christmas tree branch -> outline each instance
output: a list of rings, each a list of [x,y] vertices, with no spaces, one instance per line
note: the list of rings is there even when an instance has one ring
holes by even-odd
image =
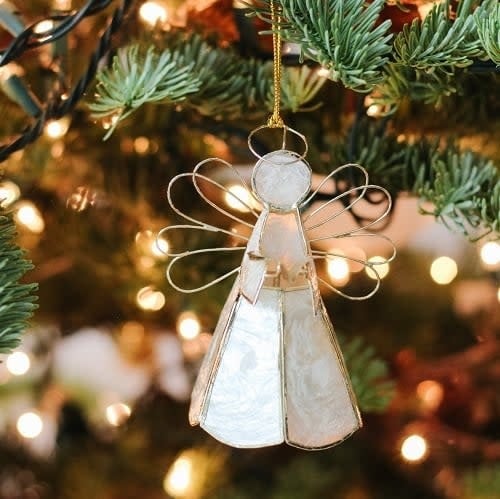
[[[32,266],[30,262],[24,259],[23,252],[14,243],[15,226],[10,216],[0,215],[0,352],[6,352],[14,348],[19,344],[21,335],[27,326],[27,322],[36,307],[34,302],[37,298],[32,294],[37,289],[37,284],[20,284],[19,280]]]
[[[385,133],[382,137],[376,123],[372,120],[366,119],[357,124],[357,130],[348,150],[348,141],[341,140],[331,146],[331,162],[338,164],[353,162],[361,163],[369,171],[372,182],[386,186],[394,195],[400,192],[410,192],[420,198],[422,213],[431,214],[447,225],[474,239],[492,232],[498,233],[500,226],[500,178],[499,171],[491,160],[473,152],[460,149],[457,145],[450,141],[443,146],[436,140],[420,139],[411,141],[399,140],[393,133]],[[424,202],[433,207],[423,209]]]
[[[183,103],[206,116],[232,118],[243,115],[262,114],[271,110],[273,96],[271,63],[242,58],[233,50],[213,47],[196,34],[188,38],[173,34],[164,40],[165,48],[150,47],[144,51],[137,45],[121,48],[111,67],[101,70],[97,76],[98,82],[96,100],[88,105],[96,118],[111,118],[115,125],[145,103]],[[302,110],[316,95],[326,80],[318,75],[312,68],[285,68],[282,83],[282,108],[296,112]]]
[[[314,60],[329,71],[329,77],[334,81],[340,81],[348,88],[363,92],[369,91],[383,79],[382,67],[388,62],[391,49],[389,42],[393,36],[387,32],[391,23],[387,20],[377,24],[380,13],[385,4],[385,0],[375,0],[368,4],[361,0],[334,0],[326,2],[315,2],[308,0],[281,0],[282,14],[284,21],[280,31],[284,39],[300,44],[303,56]],[[259,16],[269,22],[268,7],[254,10]]]

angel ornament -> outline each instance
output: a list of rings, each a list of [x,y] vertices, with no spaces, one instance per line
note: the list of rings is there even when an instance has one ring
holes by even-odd
[[[202,364],[192,395],[189,417],[191,425],[198,424],[218,440],[234,447],[251,448],[275,445],[283,442],[304,449],[322,449],[338,444],[360,428],[362,423],[356,400],[334,331],[319,292],[320,280],[342,295],[346,295],[318,277],[314,260],[329,258],[329,252],[311,249],[311,242],[325,239],[353,237],[385,237],[362,230],[381,220],[390,211],[390,197],[385,189],[368,184],[367,172],[358,165],[344,165],[327,176],[310,196],[312,172],[304,157],[307,151],[307,143],[301,134],[286,126],[283,130],[283,148],[258,156],[252,146],[252,133],[249,138],[250,150],[259,158],[253,170],[251,181],[252,194],[261,204],[260,213],[254,211],[257,220],[245,246],[225,249],[244,251],[241,267],[215,280],[219,281],[235,272],[237,276],[217,324],[209,350]],[[347,232],[311,237],[307,234],[346,212],[364,196],[368,190],[375,190],[387,197],[385,212],[367,225]],[[247,185],[232,165],[220,159],[210,159],[199,164],[192,173],[182,174],[172,179],[168,191],[168,199],[174,211],[195,225],[179,225],[168,227],[162,231],[194,229],[235,234],[191,218],[176,208],[171,196],[172,186],[182,177],[190,177],[196,190],[207,203],[233,219],[238,218],[211,201],[200,188],[200,180],[228,192],[223,185],[200,173],[200,169],[212,162],[231,169],[238,177],[242,185]],[[350,188],[311,211],[302,212],[325,183],[347,168],[355,169],[366,180],[362,185]],[[179,259],[198,253],[212,251],[204,249],[171,254],[174,258],[168,267],[167,278],[176,289],[187,293],[199,290],[187,290],[175,285],[170,272]],[[285,149],[287,131],[303,139],[306,149],[303,155]],[[373,263],[350,258],[373,269],[374,273],[380,261]],[[375,289],[360,299],[373,295],[381,282],[377,279]],[[327,216],[315,224],[313,220],[322,214],[328,212]],[[342,207],[332,214],[334,203]]]

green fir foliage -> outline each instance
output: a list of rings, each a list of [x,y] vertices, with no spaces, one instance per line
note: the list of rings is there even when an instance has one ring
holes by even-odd
[[[262,115],[273,108],[272,63],[240,57],[234,50],[214,47],[197,35],[186,37],[171,33],[164,38],[162,48],[150,46],[145,52],[136,44],[120,49],[111,66],[100,71],[97,76],[98,82],[96,100],[88,105],[96,118],[112,118],[114,126],[143,104],[150,103],[176,103],[183,102],[185,106],[196,109],[201,115],[229,119],[243,116]],[[296,112],[302,110],[316,95],[326,81],[313,68],[285,68],[282,81],[282,108]],[[112,127],[107,136],[113,131]]]
[[[329,71],[329,77],[335,81],[340,81],[348,88],[363,92],[369,91],[383,79],[382,67],[388,62],[391,49],[390,42],[392,35],[388,33],[390,21],[378,22],[379,14],[385,4],[385,0],[375,0],[368,4],[362,0],[335,0],[320,2],[313,0],[285,0],[280,2],[284,21],[281,31],[285,39],[300,44],[303,56],[316,61]],[[268,20],[268,16],[263,17]]]
[[[20,342],[20,338],[27,325],[27,321],[31,317],[36,306],[33,302],[37,299],[33,294],[36,288],[36,284],[20,284],[19,281],[26,272],[32,268],[31,263],[25,259],[22,251],[14,244],[15,227],[11,216],[0,215],[0,353],[5,353],[16,347]]]
[[[477,28],[478,35],[485,51],[490,59],[496,63],[497,67],[500,66],[500,3],[496,0],[490,0],[485,2],[475,11],[474,16]]]
[[[351,140],[347,140],[343,137],[330,146],[331,156],[329,163],[340,164],[350,162],[356,162],[365,166],[373,183],[386,186],[394,196],[400,192],[410,192],[420,198],[423,213],[433,215],[448,226],[463,233],[471,239],[476,239],[488,233],[498,233],[500,226],[500,191],[499,172],[491,160],[473,152],[461,149],[451,140],[442,145],[438,139],[421,138],[409,141],[390,132],[384,132],[374,120],[365,119],[356,125],[356,131],[350,130]]]

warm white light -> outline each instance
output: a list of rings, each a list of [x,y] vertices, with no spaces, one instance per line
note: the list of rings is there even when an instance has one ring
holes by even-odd
[[[115,126],[118,121],[120,117],[120,113],[116,113],[109,116],[108,116],[102,120],[102,126],[104,130],[108,130],[114,126]]]
[[[32,232],[38,234],[44,231],[45,225],[43,218],[39,210],[33,203],[27,201],[19,204],[15,216],[17,222],[25,227]]]
[[[368,108],[366,112],[367,115],[371,117],[377,117],[381,115],[382,113],[383,107],[379,104],[371,104]]]
[[[432,262],[430,270],[430,274],[432,278],[436,283],[444,285],[451,283],[456,276],[458,272],[457,264],[451,257],[443,256],[436,259]]]
[[[330,73],[329,69],[325,68],[326,67],[322,67],[317,70],[317,75],[321,77],[325,77],[325,78],[329,76],[330,74]]]
[[[241,185],[237,184],[227,186],[229,192],[225,192],[224,197],[226,204],[230,207],[238,211],[245,213],[250,212],[250,209],[255,202],[252,197],[248,189]]]
[[[154,240],[151,245],[151,252],[154,256],[159,258],[163,258],[167,257],[167,254],[169,250],[169,244],[167,240],[163,238],[159,237],[155,237]]]
[[[6,208],[14,202],[20,197],[20,190],[18,186],[14,183],[6,180],[7,181],[0,182],[0,208]]]
[[[30,369],[31,363],[29,356],[26,353],[19,351],[9,354],[6,360],[6,367],[9,372],[14,375],[19,376],[24,375]]]
[[[481,259],[485,265],[490,266],[495,266],[500,264],[500,243],[494,241],[490,241],[483,245],[480,252]]]
[[[500,286],[497,290],[497,301],[500,302]]]
[[[51,20],[46,19],[48,20],[43,20],[36,24],[33,30],[35,33],[40,34],[46,33],[54,28],[54,22]]]
[[[333,283],[340,285],[346,284],[349,280],[350,272],[349,265],[345,258],[338,256],[334,256],[327,259],[327,271],[330,278]]]
[[[181,455],[176,459],[166,475],[164,482],[164,490],[171,496],[175,498],[180,498],[185,496],[189,490],[192,479],[193,465],[191,459],[187,456]]]
[[[135,152],[138,154],[142,155],[147,153],[149,149],[150,145],[150,143],[149,139],[143,136],[140,136],[135,139],[133,144]]]
[[[71,8],[72,1],[70,0],[53,0],[53,9],[63,11],[70,10]]]
[[[168,258],[169,243],[164,237],[158,237],[153,231],[149,230],[144,230],[137,233],[135,237],[135,242],[137,247],[144,253],[148,254],[157,258]]]
[[[139,9],[139,16],[142,21],[149,26],[154,27],[158,22],[163,23],[167,20],[168,16],[168,12],[165,6],[162,2],[150,0],[143,3]]]
[[[107,407],[105,412],[107,421],[113,426],[119,426],[123,424],[127,420],[131,414],[131,409],[127,404],[121,403],[115,403]]]
[[[187,340],[191,340],[195,338],[200,334],[201,330],[201,325],[196,315],[192,312],[183,312],[179,317],[177,321],[177,329],[179,334],[183,339]]]
[[[416,462],[422,460],[426,456],[427,452],[427,442],[423,437],[419,435],[413,434],[404,439],[401,446],[401,454],[404,459],[411,462]]]
[[[137,293],[136,298],[136,302],[138,306],[144,310],[151,311],[157,311],[164,307],[166,301],[164,294],[160,291],[155,290],[154,286],[148,286],[140,289]]]
[[[46,136],[51,139],[59,139],[63,137],[67,132],[69,128],[70,124],[70,120],[67,116],[57,120],[51,120],[46,123],[44,130]]]
[[[416,391],[417,395],[427,409],[434,410],[438,408],[442,401],[444,395],[444,391],[442,386],[439,382],[432,380],[424,380],[417,385]]]
[[[366,274],[372,279],[377,280],[377,273],[380,279],[385,277],[389,272],[390,267],[387,259],[381,256],[373,256],[368,259],[368,262],[375,264],[374,267],[374,271],[371,267],[366,267],[365,270]]]
[[[43,429],[43,422],[40,416],[33,412],[28,412],[23,414],[18,418],[16,427],[20,435],[27,439],[31,439],[35,438],[40,435]]]

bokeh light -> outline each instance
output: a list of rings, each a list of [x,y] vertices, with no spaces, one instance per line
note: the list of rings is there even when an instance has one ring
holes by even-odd
[[[500,243],[493,241],[489,241],[483,245],[480,251],[481,261],[487,266],[495,266],[500,264]]]
[[[27,439],[31,439],[35,438],[40,435],[43,429],[43,422],[41,418],[37,413],[33,412],[26,412],[18,418],[16,427],[20,435]]]
[[[192,460],[186,455],[181,454],[174,462],[166,475],[164,482],[164,489],[166,493],[175,498],[179,498],[184,497],[188,494],[192,480],[193,468]]]
[[[349,280],[350,276],[350,272],[349,265],[346,259],[340,256],[332,256],[327,259],[327,271],[330,279],[333,284],[340,285],[345,285]],[[338,250],[335,250],[335,253],[342,253]]]
[[[428,449],[426,440],[421,436],[416,434],[412,434],[404,439],[401,445],[401,449],[400,449],[402,457],[407,461],[412,462],[417,462],[422,460],[427,454]]]
[[[225,192],[224,197],[226,204],[233,209],[239,211],[243,213],[247,213],[251,211],[250,209],[256,203],[248,189],[242,185],[236,184],[232,184],[227,187],[228,191],[229,192]]]
[[[6,208],[9,206],[19,198],[21,193],[19,187],[13,182],[6,180],[1,182],[0,183],[0,208]]]
[[[367,276],[372,279],[377,280],[377,274],[380,279],[382,279],[388,275],[390,269],[390,265],[385,257],[376,255],[378,256],[373,256],[368,259],[369,263],[375,264],[373,269],[367,266],[365,269]]]
[[[142,288],[137,292],[136,297],[136,302],[139,307],[144,310],[149,311],[157,311],[163,308],[166,302],[165,296],[162,292],[157,290],[152,286],[147,286]]]
[[[195,338],[200,334],[201,330],[201,325],[195,313],[190,311],[187,311],[180,314],[177,320],[177,330],[180,337],[186,340],[191,340]]]
[[[417,385],[416,391],[417,395],[422,402],[425,407],[430,410],[434,410],[438,408],[442,401],[444,395],[444,391],[442,386],[439,382],[432,380],[424,380]]]
[[[117,427],[121,425],[130,417],[131,413],[131,408],[127,404],[120,402],[109,405],[106,408],[105,413],[107,421],[113,426]]]
[[[16,376],[20,376],[26,374],[29,370],[31,366],[31,362],[29,357],[26,353],[21,351],[17,351],[10,354],[6,359],[5,364],[8,371],[12,374]]]
[[[43,232],[45,225],[41,212],[38,209],[32,202],[28,201],[24,201],[17,205],[17,210],[15,214],[15,218],[17,222],[26,228],[30,231],[37,234]]]
[[[457,275],[458,271],[457,265],[455,261],[451,258],[446,256],[442,256],[435,259],[432,263],[430,269],[430,274],[432,278],[435,282],[439,284],[444,285],[451,283]]]
[[[158,22],[163,23],[167,21],[168,17],[168,12],[166,7],[163,2],[150,0],[145,2],[140,6],[139,11],[139,17],[143,23],[153,28]]]
[[[57,120],[51,120],[47,122],[45,126],[44,131],[45,136],[51,139],[59,139],[63,137],[67,132],[70,125],[70,121],[69,117],[64,117]]]

